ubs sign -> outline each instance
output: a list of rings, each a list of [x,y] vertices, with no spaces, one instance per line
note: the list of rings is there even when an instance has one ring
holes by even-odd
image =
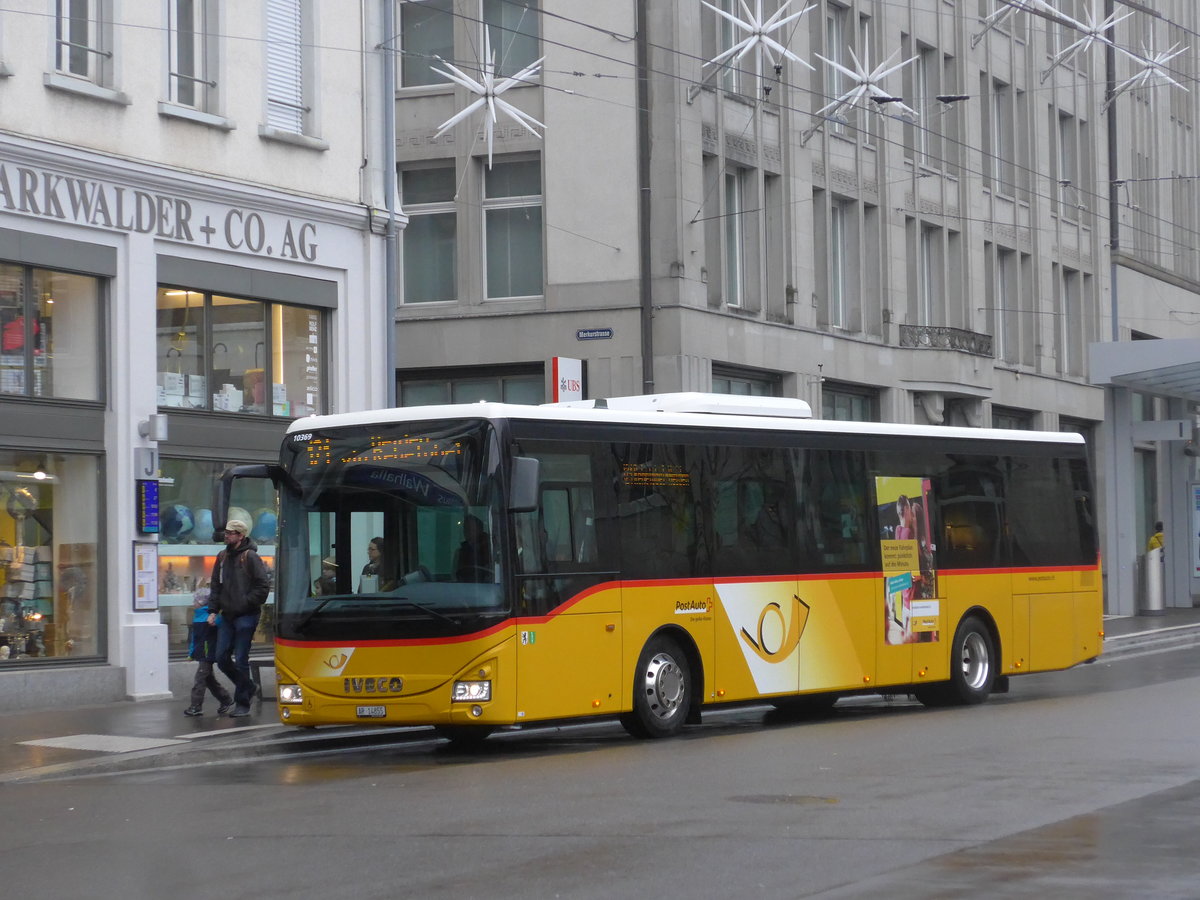
[[[317,226],[314,222],[215,204],[196,205],[180,197],[0,162],[0,209],[48,219],[141,234],[198,245],[315,263],[318,258]]]

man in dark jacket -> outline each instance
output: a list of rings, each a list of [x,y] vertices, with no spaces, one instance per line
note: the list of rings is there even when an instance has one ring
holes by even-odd
[[[270,590],[269,573],[256,551],[256,545],[248,536],[249,524],[235,517],[226,523],[225,536],[226,548],[218,554],[212,573],[209,624],[216,624],[220,615],[215,656],[218,667],[235,685],[234,708],[230,715],[234,717],[249,716],[249,705],[254,693],[248,658],[253,635],[258,625],[261,610]]]

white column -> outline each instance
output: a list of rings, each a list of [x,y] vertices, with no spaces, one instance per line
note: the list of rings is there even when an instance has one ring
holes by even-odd
[[[1105,505],[1102,561],[1105,577],[1105,609],[1107,613],[1119,615],[1135,615],[1137,600],[1135,586],[1136,558],[1141,548],[1136,547],[1134,488],[1135,473],[1132,428],[1132,408],[1130,391],[1119,387],[1108,387],[1105,392],[1105,419],[1100,428],[1101,449],[1103,454],[1103,468]]]

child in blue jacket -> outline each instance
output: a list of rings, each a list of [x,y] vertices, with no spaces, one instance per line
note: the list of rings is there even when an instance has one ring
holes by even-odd
[[[189,650],[189,657],[197,662],[198,666],[190,695],[191,705],[184,710],[184,715],[191,717],[201,716],[206,690],[212,692],[219,702],[218,715],[225,715],[231,710],[234,701],[232,695],[218,680],[213,671],[218,630],[217,625],[210,625],[208,621],[210,588],[196,588],[193,604],[194,609]]]

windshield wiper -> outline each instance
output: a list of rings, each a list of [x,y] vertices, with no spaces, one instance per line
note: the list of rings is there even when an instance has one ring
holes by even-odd
[[[345,599],[356,595],[335,595],[337,594],[324,597],[310,610],[306,613],[294,627],[298,631],[302,630],[318,612],[326,606],[330,602],[336,599]]]
[[[461,627],[461,622],[432,608],[412,601],[402,597],[390,598],[402,605],[411,607],[459,628]]]

